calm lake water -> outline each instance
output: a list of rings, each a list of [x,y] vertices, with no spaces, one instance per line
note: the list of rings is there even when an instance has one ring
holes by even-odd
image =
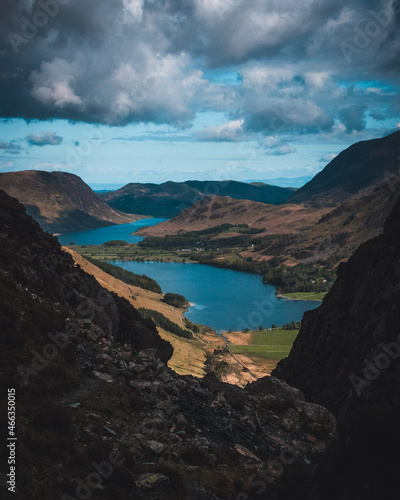
[[[146,226],[153,226],[168,219],[154,218],[150,218],[148,219],[142,219],[131,223],[93,229],[85,231],[63,233],[57,237],[62,245],[69,245],[73,243],[77,245],[100,245],[111,240],[122,240],[131,243],[137,243],[145,238],[131,234],[140,228]]]
[[[218,331],[232,329],[232,330],[255,329],[261,324],[266,329],[274,324],[279,326],[288,322],[301,320],[305,311],[318,307],[321,302],[309,301],[301,301],[283,300],[275,298],[275,287],[263,284],[260,276],[197,264],[119,261],[110,262],[137,274],[144,274],[156,280],[162,288],[164,293],[172,292],[184,295],[188,301],[194,304],[185,315],[193,322],[210,326]]]

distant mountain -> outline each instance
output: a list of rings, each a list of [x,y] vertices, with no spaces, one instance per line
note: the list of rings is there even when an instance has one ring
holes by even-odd
[[[382,231],[384,222],[399,196],[400,185],[383,180],[365,188],[333,207],[303,203],[288,203],[277,206],[262,204],[245,200],[237,200],[227,197],[207,197],[168,221],[149,227],[142,228],[137,232],[144,236],[162,236],[182,234],[186,232],[208,229],[225,224],[246,224],[252,228],[265,229],[255,236],[250,233],[248,237],[249,245],[254,243],[256,247],[245,255],[259,261],[276,256],[286,263],[307,262],[311,263],[332,258],[346,259],[364,242],[378,235]],[[216,232],[214,238],[226,238],[226,234]]]
[[[242,199],[277,205],[282,203],[293,194],[294,190],[265,184],[255,185],[234,181],[188,181],[179,183],[170,181],[162,184],[149,184],[131,183],[118,190],[103,194],[102,197],[111,207],[124,212],[168,218],[173,217],[183,210],[193,205],[199,200],[207,196],[228,196],[235,199]]]
[[[331,210],[327,208],[317,209],[313,207],[307,207],[301,204],[283,204],[278,206],[265,204],[248,200],[236,200],[230,197],[210,196],[204,198],[171,219],[151,227],[140,228],[136,233],[146,236],[160,236],[173,235],[191,231],[197,231],[207,229],[225,224],[246,224],[252,228],[264,229],[269,234],[279,234],[296,233],[304,227],[316,223],[322,216]]]
[[[255,180],[247,180],[246,182],[250,183],[254,185],[262,183],[262,184],[266,184],[283,187],[294,188],[300,188],[312,179],[312,176],[303,176],[291,178],[281,177],[269,179]]]
[[[20,172],[0,173],[0,188],[24,205],[29,215],[39,222],[42,228],[52,233],[83,230],[87,229],[131,222],[135,218],[130,215],[124,214],[108,206],[100,196],[93,192],[91,188],[83,182],[81,178],[75,175],[61,172],[22,171]]]
[[[343,201],[362,189],[371,185],[377,181],[400,173],[399,165],[400,143],[400,131],[383,138],[360,142],[351,146],[336,157],[318,174],[309,182],[295,193],[288,201],[294,203],[304,202],[334,206],[339,202]]]

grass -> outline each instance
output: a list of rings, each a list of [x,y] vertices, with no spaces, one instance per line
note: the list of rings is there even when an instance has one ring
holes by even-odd
[[[298,330],[285,330],[278,329],[274,330],[265,330],[255,334],[251,345],[231,345],[230,348],[233,353],[275,360],[280,360],[288,355],[295,339],[298,333]]]
[[[165,262],[182,262],[193,263],[195,261],[181,255],[180,252],[176,252],[169,250],[165,250],[142,248],[135,244],[130,244],[126,246],[116,247],[109,247],[101,245],[73,246],[72,249],[81,255],[91,257],[100,260],[135,260],[154,261],[161,260]]]
[[[282,296],[287,297],[292,299],[303,300],[318,301],[322,301],[328,292],[293,292],[289,293],[283,293]]]

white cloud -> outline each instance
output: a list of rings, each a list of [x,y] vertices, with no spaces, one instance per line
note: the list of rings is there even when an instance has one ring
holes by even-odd
[[[43,146],[52,145],[52,146],[59,145],[63,141],[62,137],[57,135],[56,132],[49,131],[39,134],[31,134],[25,137],[25,139],[29,145],[43,147]]]
[[[51,106],[57,108],[64,108],[70,106],[74,106],[82,107],[83,103],[82,99],[75,94],[71,85],[75,79],[74,73],[77,69],[77,66],[61,58],[55,58],[50,62],[44,62],[41,64],[40,71],[33,71],[30,78],[33,85],[31,92],[34,98],[42,104],[46,106]]]
[[[246,137],[243,131],[243,119],[238,119],[240,120],[231,121],[224,124],[220,126],[212,127],[208,127],[199,132],[199,136],[202,140],[206,141],[227,142],[234,142],[242,140]]]

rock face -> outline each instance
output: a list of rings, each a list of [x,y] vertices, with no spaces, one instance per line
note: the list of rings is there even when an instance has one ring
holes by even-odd
[[[124,214],[110,207],[86,184],[76,175],[60,172],[25,171],[17,172],[0,173],[0,188],[24,205],[29,215],[39,222],[42,228],[51,233],[73,231],[82,231],[87,229],[131,222],[136,218]]]
[[[339,266],[337,281],[318,309],[305,314],[301,330],[288,358],[280,362],[274,374],[303,391],[307,399],[325,406],[337,416],[341,425],[343,441],[347,440],[346,453],[342,457],[341,470],[343,482],[349,491],[340,498],[376,498],[380,488],[387,493],[384,498],[395,498],[397,474],[394,469],[399,465],[397,452],[400,445],[400,435],[398,423],[400,416],[400,243],[400,203],[397,204],[386,221],[383,234],[363,244],[348,262]]]
[[[101,288],[96,281],[74,265],[69,255],[63,253],[56,239],[44,233],[15,200],[0,191],[0,365],[2,371],[0,397],[3,405],[9,387],[16,388],[18,409],[18,475],[16,499],[87,498],[125,500],[256,499],[266,497],[276,500],[295,499],[320,499],[318,478],[335,438],[336,420],[326,409],[305,401],[301,392],[276,379],[268,379],[243,389],[219,382],[213,375],[200,379],[189,376],[179,376],[165,365],[171,354],[171,346],[160,339],[152,322],[143,320],[127,302]],[[1,429],[7,429],[5,412],[0,415]],[[6,448],[0,448],[0,460],[6,459]]]

